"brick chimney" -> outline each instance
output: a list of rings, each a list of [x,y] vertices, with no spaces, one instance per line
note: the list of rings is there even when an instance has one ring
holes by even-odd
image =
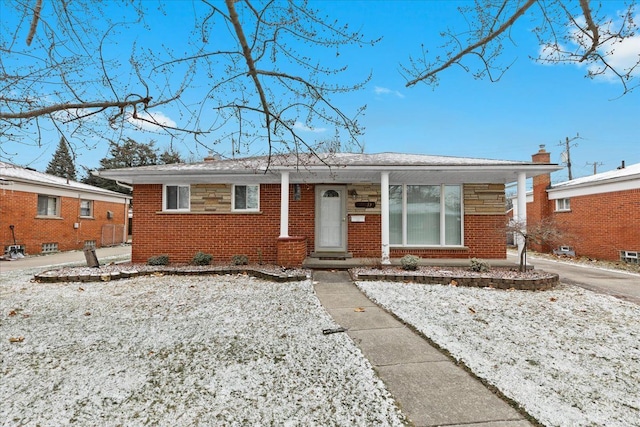
[[[532,155],[532,162],[546,164],[550,164],[550,153],[545,150],[545,145],[540,145],[539,151]],[[549,173],[537,176],[533,178],[534,194],[536,186],[542,186],[542,188],[546,190],[547,187],[550,186],[551,182],[550,174]]]
[[[220,160],[220,155],[212,151],[210,152],[209,152],[208,156],[203,159],[206,162],[211,162]]]
[[[550,173],[547,173],[533,177],[533,202],[527,205],[527,223],[534,224],[545,218],[551,217],[553,211],[552,207],[553,202],[548,199],[547,189],[551,187],[551,180]],[[540,145],[539,151],[532,155],[532,163],[550,164],[550,153],[546,151],[544,145]],[[550,248],[543,246],[533,244],[532,248],[539,251],[548,252]]]

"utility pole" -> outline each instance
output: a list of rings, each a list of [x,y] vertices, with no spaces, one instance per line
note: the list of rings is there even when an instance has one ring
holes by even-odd
[[[579,144],[576,143],[572,145],[571,142],[577,139],[581,139],[577,133],[576,137],[572,138],[566,137],[566,138],[565,142],[561,142],[557,145],[563,146],[564,144],[565,150],[563,153],[564,155],[566,152],[566,160],[562,161],[567,165],[568,171],[568,180],[572,180],[571,160],[570,155],[570,149],[571,147],[575,147]]]
[[[597,166],[601,166],[604,164],[601,162],[595,162],[591,163],[587,162],[586,165],[593,165],[593,175],[597,174]]]

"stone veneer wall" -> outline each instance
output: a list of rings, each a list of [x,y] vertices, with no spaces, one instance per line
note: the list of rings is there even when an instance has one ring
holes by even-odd
[[[464,215],[505,215],[506,208],[505,197],[505,188],[504,184],[464,184],[463,188],[464,198]]]
[[[347,214],[350,215],[373,214],[381,215],[381,197],[380,184],[352,184],[347,186]],[[357,208],[355,205],[356,202],[374,202],[377,204],[372,208]]]
[[[231,184],[192,184],[190,200],[191,208],[191,212],[196,213],[227,213],[231,212]]]

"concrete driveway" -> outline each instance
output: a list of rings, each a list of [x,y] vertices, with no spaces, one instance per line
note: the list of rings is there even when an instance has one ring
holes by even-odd
[[[640,305],[640,274],[636,274],[622,271],[616,271],[580,264],[559,261],[533,256],[528,254],[528,264],[533,265],[537,269],[559,274],[561,283],[576,285],[595,292],[611,295]],[[508,259],[517,262],[517,255],[512,252],[508,252]]]
[[[54,254],[30,256],[14,261],[0,261],[0,273],[4,273],[16,270],[23,270],[40,268],[45,269],[55,266],[66,265],[86,265],[86,259],[83,250],[62,252]],[[120,245],[113,247],[96,248],[96,254],[99,262],[103,264],[105,259],[115,258],[119,258],[130,260],[131,254],[131,245]]]

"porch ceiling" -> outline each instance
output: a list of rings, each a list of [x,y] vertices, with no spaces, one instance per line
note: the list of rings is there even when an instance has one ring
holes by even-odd
[[[497,183],[508,183],[517,181],[518,173],[523,171],[528,178],[543,173],[549,173],[554,171],[558,168],[545,164],[538,167],[525,167],[481,168],[477,167],[469,168],[444,168],[413,170],[389,170],[389,180],[390,184],[399,183],[430,184]],[[157,173],[145,173],[128,176],[122,175],[116,179],[132,184],[156,184],[231,183],[244,184],[267,183],[280,183],[281,175],[279,171],[271,170],[265,173],[223,173],[210,171],[206,172],[192,173],[185,171],[179,174]],[[382,170],[349,169],[329,170],[319,170],[291,171],[289,180],[291,184],[302,183],[314,184],[323,183],[347,184],[352,183],[380,183]]]

